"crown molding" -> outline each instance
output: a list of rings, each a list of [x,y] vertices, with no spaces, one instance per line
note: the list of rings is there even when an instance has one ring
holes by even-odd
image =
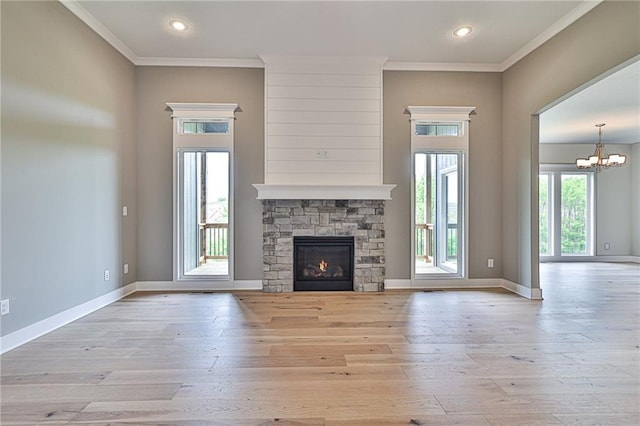
[[[103,25],[90,13],[74,0],[59,0],[62,5],[63,5],[94,31],[131,62],[137,66],[138,56],[132,51],[119,39]]]
[[[432,63],[410,62],[402,62],[390,61],[383,65],[383,70],[394,71],[449,71],[472,72],[499,72],[503,71],[500,64],[482,63]]]
[[[501,72],[505,71],[526,56],[583,16],[594,8],[604,0],[585,0],[579,5],[549,27],[544,31],[513,54],[499,65]]]
[[[225,59],[203,58],[172,58],[150,57],[138,57],[134,65],[141,66],[165,66],[188,67],[222,67],[245,68],[264,68],[264,64],[262,60],[258,59]]]
[[[379,65],[384,65],[389,58],[385,56],[333,56],[329,55],[325,56],[321,55],[317,56],[301,55],[291,56],[293,55],[278,55],[260,54],[259,57],[265,64],[269,62],[285,62],[292,61],[297,63],[304,61],[311,63],[320,63],[324,64],[329,63],[339,63],[358,64],[369,63]]]

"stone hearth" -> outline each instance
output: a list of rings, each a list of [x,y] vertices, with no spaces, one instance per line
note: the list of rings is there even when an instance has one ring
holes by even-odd
[[[263,259],[264,263],[263,292],[293,292],[293,236],[353,236],[355,245],[354,284],[354,291],[380,291],[384,289],[385,268],[384,245],[385,240],[384,221],[384,200],[263,200]]]

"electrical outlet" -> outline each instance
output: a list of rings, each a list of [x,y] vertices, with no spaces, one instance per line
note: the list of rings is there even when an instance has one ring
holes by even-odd
[[[489,258],[487,264],[488,268],[493,268],[494,266],[494,260],[493,258]]]
[[[109,270],[105,270],[104,273],[104,281],[109,281],[110,279],[110,272]]]
[[[10,308],[9,299],[5,299],[0,301],[0,315],[5,315],[9,314],[10,310]]]
[[[122,209],[122,216],[127,216],[128,214],[128,210],[127,206],[123,206]]]
[[[129,270],[129,266],[126,262],[123,267],[123,272],[124,274],[128,274]]]
[[[609,250],[610,248],[610,243],[604,243],[604,248],[605,250]]]

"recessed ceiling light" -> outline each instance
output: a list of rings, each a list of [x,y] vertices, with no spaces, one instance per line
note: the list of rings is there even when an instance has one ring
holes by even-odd
[[[468,36],[473,30],[472,27],[468,26],[464,26],[457,29],[453,32],[453,35],[460,38]]]
[[[171,28],[177,31],[186,31],[189,27],[189,25],[185,22],[181,20],[174,20],[168,21]]]

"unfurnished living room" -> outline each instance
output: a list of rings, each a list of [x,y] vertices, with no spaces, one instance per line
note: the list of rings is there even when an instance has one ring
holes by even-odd
[[[197,1],[1,0],[0,424],[327,425],[636,425],[640,423],[640,1]]]

